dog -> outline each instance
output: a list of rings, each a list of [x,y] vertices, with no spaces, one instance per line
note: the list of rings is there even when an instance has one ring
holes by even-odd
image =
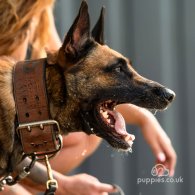
[[[87,3],[83,0],[78,14],[75,20],[67,34],[61,48],[56,52],[47,54],[46,79],[46,85],[51,117],[57,121],[63,134],[81,130],[88,134],[95,134],[104,139],[112,146],[117,149],[128,150],[131,146],[131,140],[128,133],[126,132],[124,118],[114,109],[118,104],[129,103],[149,109],[161,110],[166,109],[173,100],[175,96],[174,92],[158,83],[147,79],[138,74],[133,68],[129,60],[121,54],[105,45],[103,41],[103,11],[92,33],[90,31],[90,22]],[[8,57],[1,57],[0,60],[0,175],[4,173],[9,166],[13,167],[21,161],[22,157],[22,152],[20,140],[15,132],[15,126],[16,110],[13,92],[12,76],[14,67],[16,62]]]

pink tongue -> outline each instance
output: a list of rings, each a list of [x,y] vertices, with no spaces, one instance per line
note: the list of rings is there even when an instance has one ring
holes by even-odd
[[[128,135],[127,131],[126,130],[126,126],[125,121],[121,114],[119,112],[115,111],[108,111],[108,113],[112,115],[114,117],[115,121],[115,128],[116,132],[120,134],[121,135]]]

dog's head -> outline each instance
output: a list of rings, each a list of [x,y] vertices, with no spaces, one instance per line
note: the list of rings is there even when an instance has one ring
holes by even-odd
[[[114,108],[119,104],[126,103],[130,103],[150,109],[156,109],[161,110],[166,108],[174,100],[175,93],[156,82],[147,79],[141,76],[133,69],[129,60],[119,53],[104,45],[103,36],[103,19],[104,11],[102,10],[100,18],[97,23],[91,34],[90,29],[88,9],[86,2],[83,1],[78,15],[66,36],[63,44],[58,53],[56,64],[60,67],[61,73],[65,84],[63,88],[64,97],[66,103],[62,106],[57,118],[62,128],[70,131],[77,130],[82,130],[88,134],[93,133],[105,139],[115,148],[127,150],[130,148],[130,144],[127,139],[129,135],[126,131],[124,119]]]

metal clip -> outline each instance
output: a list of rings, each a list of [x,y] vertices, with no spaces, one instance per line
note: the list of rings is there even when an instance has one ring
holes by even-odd
[[[52,180],[48,180],[46,183],[46,188],[48,189],[53,188],[57,189],[58,187],[58,185],[57,180],[53,179]]]
[[[48,180],[46,184],[47,189],[50,190],[48,189],[53,188],[57,189],[58,187],[57,179],[56,181],[53,177],[52,170],[50,165],[49,160],[47,155],[45,155],[45,162],[47,170],[49,180],[48,178]]]

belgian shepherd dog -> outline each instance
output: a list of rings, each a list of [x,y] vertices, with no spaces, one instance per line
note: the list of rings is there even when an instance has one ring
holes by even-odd
[[[131,147],[130,140],[127,139],[129,135],[125,128],[125,123],[123,117],[115,109],[116,106],[123,103],[130,103],[142,107],[150,109],[161,110],[165,109],[173,100],[175,96],[174,92],[158,83],[145,78],[138,74],[133,68],[129,60],[121,54],[103,44],[103,28],[102,24],[103,14],[103,10],[98,22],[92,32],[90,30],[90,22],[87,3],[83,0],[78,14],[75,20],[67,34],[63,43],[60,49],[53,53],[48,53],[46,60],[46,88],[48,99],[51,118],[56,120],[59,124],[62,134],[66,134],[70,132],[83,131],[89,134],[95,134],[104,139],[112,146],[117,149],[127,150]],[[16,120],[16,110],[15,101],[13,93],[13,72],[16,62],[8,57],[1,57],[0,60],[0,174],[2,175],[7,169],[9,165],[13,167],[21,161],[22,157],[22,152],[20,140],[15,131],[16,127],[15,118]]]

